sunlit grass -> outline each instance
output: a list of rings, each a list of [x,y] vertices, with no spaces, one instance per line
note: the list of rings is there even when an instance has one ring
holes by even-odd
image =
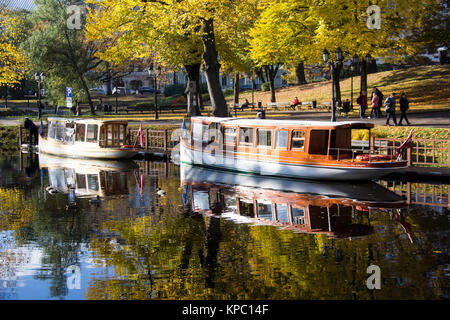
[[[386,97],[393,92],[400,93],[405,92],[410,101],[410,112],[440,110],[446,110],[450,109],[450,65],[441,66],[435,65],[418,67],[401,70],[392,70],[368,75],[368,86],[369,94],[374,86],[381,90]],[[331,81],[325,81],[284,88],[276,89],[276,98],[278,102],[291,102],[296,95],[300,101],[307,101],[316,100],[318,103],[326,101],[331,101]],[[344,101],[347,97],[351,101],[351,77],[340,81],[341,94]],[[270,102],[270,92],[260,92],[258,91],[254,93],[254,100],[256,104],[260,100],[264,105]],[[353,77],[353,100],[354,108],[357,108],[356,99],[359,93],[360,77]],[[248,91],[240,94],[240,102],[243,103],[247,99],[251,100],[251,92]],[[230,104],[232,99],[228,99]]]

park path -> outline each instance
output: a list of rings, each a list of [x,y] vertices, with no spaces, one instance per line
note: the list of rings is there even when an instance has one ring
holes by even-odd
[[[450,128],[450,110],[447,111],[412,113],[407,115],[412,126],[435,127]],[[330,112],[294,112],[289,116],[272,117],[275,119],[306,120],[315,121],[313,120],[322,121],[330,121]],[[182,120],[145,120],[141,121],[129,120],[130,124],[137,124],[141,123],[146,124],[175,125],[181,125]],[[378,119],[361,119],[358,117],[345,117],[337,116],[337,122],[348,121],[365,121],[373,123],[377,125],[385,125],[386,120],[385,117]],[[22,120],[9,118],[0,119],[0,126],[18,126]],[[397,114],[397,121],[399,120],[400,114]],[[267,117],[270,118],[270,113]]]

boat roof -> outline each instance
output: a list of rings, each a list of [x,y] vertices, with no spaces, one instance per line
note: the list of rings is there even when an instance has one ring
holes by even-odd
[[[57,121],[74,122],[98,124],[99,123],[128,123],[128,121],[126,120],[109,120],[99,119],[79,118],[64,118],[54,117],[50,117],[46,119],[48,120],[46,121]]]
[[[344,121],[340,122],[322,121],[289,120],[271,119],[243,118],[223,117],[192,117],[191,120],[198,121],[213,122],[217,122],[230,124],[235,125],[245,125],[272,126],[278,126],[283,127],[288,126],[311,127],[349,127],[357,129],[366,129],[375,127],[373,123],[358,121]]]

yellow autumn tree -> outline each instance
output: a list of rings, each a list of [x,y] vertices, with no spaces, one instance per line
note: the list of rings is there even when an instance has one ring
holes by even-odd
[[[19,49],[18,46],[21,36],[20,29],[20,20],[9,10],[5,6],[0,6],[0,85],[7,85],[12,86],[19,83],[19,82],[24,76],[26,65],[26,61],[25,57]]]

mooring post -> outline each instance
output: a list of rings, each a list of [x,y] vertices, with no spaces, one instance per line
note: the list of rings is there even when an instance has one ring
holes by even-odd
[[[19,125],[19,148],[21,148],[22,144],[22,127],[23,126]]]
[[[168,149],[168,129],[164,129],[164,151],[166,152]]]

